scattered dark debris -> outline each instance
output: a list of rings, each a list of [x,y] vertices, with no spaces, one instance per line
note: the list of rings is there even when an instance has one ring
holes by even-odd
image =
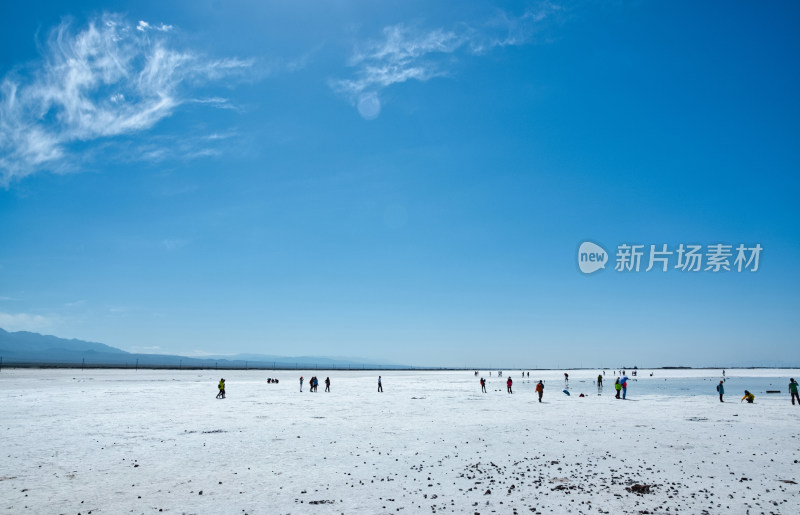
[[[640,484],[635,484],[629,487],[626,487],[626,491],[640,495],[651,493],[651,487],[654,485]]]

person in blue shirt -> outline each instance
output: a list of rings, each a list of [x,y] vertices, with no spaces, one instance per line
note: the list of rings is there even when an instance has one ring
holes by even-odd
[[[626,397],[627,387],[627,381],[629,380],[628,376],[624,375],[620,380],[620,381],[622,388],[622,397],[623,401]]]

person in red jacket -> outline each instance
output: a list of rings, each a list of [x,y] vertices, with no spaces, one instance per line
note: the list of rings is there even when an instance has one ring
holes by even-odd
[[[509,376],[507,380],[507,390],[509,394],[513,393],[512,390],[512,386],[513,382],[510,376]]]
[[[538,400],[541,404],[543,394],[544,386],[542,380],[540,380],[536,386],[536,391],[538,395]]]
[[[480,382],[483,394],[484,393],[486,393],[486,382],[484,378],[482,377],[481,376]]]

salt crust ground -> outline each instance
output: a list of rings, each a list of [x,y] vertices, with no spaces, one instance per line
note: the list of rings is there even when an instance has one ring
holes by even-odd
[[[469,372],[382,372],[385,392],[378,395],[374,372],[32,370],[4,368],[0,374],[0,513],[201,513],[205,514],[346,513],[692,513],[800,513],[800,439],[797,435],[800,406],[792,406],[787,395],[759,396],[755,405],[739,404],[739,391],[721,404],[714,394],[694,396],[637,395],[634,382],[627,401],[614,400],[609,388],[599,397],[590,385],[597,372],[571,372],[572,397],[559,393],[564,380],[560,372],[533,372],[528,383],[514,374],[514,395],[507,395],[503,380],[491,377],[487,394],[480,393],[476,378]],[[297,377],[332,376],[332,393],[299,393]],[[544,404],[535,403],[534,378],[548,378]],[[786,378],[797,371],[741,371],[744,375]],[[218,376],[227,377],[228,399],[214,400]],[[676,376],[717,377],[718,371],[671,372]],[[633,485],[648,485],[649,492],[637,494]],[[279,385],[265,383],[270,375],[282,379]],[[659,371],[659,381],[671,373]],[[579,399],[578,389],[590,395]]]

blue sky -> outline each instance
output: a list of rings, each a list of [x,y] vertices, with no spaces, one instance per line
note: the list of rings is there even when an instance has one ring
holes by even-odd
[[[703,365],[795,365],[800,318],[800,206],[800,97],[800,8],[795,2],[350,2],[142,2],[126,5],[85,2],[73,8],[54,2],[4,4],[0,49],[0,327],[98,341],[130,351],[195,355],[249,353],[359,357],[420,365],[484,367],[537,367]],[[612,265],[618,245],[715,244],[762,246],[758,271],[683,271],[617,272]],[[579,272],[577,250],[582,241],[598,242],[610,254],[610,266],[589,276]]]

